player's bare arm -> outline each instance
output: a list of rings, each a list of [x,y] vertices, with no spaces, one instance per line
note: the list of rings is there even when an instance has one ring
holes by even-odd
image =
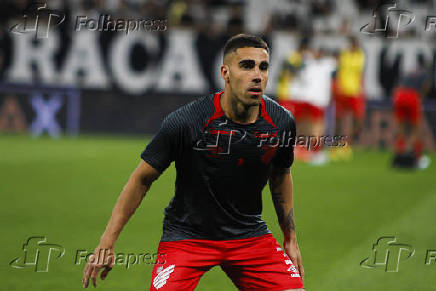
[[[103,269],[100,276],[103,281],[113,267],[114,250],[114,246],[117,239],[124,226],[128,221],[142,201],[146,193],[150,188],[153,181],[157,179],[160,173],[147,163],[142,160],[141,161],[130,177],[123,189],[115,205],[110,219],[97,247],[85,267],[83,278],[83,287],[87,289],[90,277],[95,288],[97,284],[98,273]]]
[[[294,215],[292,174],[291,173],[290,168],[278,168],[274,167],[269,180],[269,184],[273,202],[277,215],[279,223],[284,235],[284,247],[285,251],[291,259],[295,266],[298,270],[302,278],[304,277],[304,269],[302,263],[301,255],[296,237]]]

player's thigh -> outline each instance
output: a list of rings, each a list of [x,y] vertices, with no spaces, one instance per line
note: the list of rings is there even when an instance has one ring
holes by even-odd
[[[158,250],[158,258],[153,269],[150,290],[157,290],[161,291],[170,290],[194,290],[203,274],[211,268],[219,263],[219,253],[201,243],[196,242],[178,241],[176,242],[160,242]]]
[[[221,267],[240,290],[282,290],[304,288],[302,280],[296,268],[293,263],[277,242],[272,235],[265,235],[254,241],[249,245],[236,248],[228,257],[228,259]]]
[[[194,290],[203,274],[210,268],[206,268],[192,267],[175,263],[174,264],[168,263],[163,266],[155,265],[152,274],[152,280],[150,290],[160,290],[158,291],[167,290]]]
[[[395,104],[394,107],[394,116],[396,121],[400,123],[402,123],[406,120],[408,113],[407,107],[403,106],[400,105],[402,104]]]
[[[311,105],[310,110],[310,115],[312,122],[319,122],[323,121],[324,117],[325,111],[322,107],[313,105]]]
[[[410,111],[410,121],[412,125],[416,125],[419,124],[422,118],[422,106],[420,100],[418,96],[413,96],[415,97],[411,98]]]
[[[341,95],[337,97],[335,101],[335,113],[337,118],[343,118],[345,115],[348,109],[347,97],[341,96]]]

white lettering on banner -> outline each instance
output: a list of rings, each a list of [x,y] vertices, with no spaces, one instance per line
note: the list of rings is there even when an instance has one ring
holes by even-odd
[[[48,38],[35,40],[32,34],[11,34],[13,45],[11,64],[6,76],[8,82],[31,83],[38,81],[45,85],[62,84],[87,88],[110,88],[112,82],[116,84],[124,91],[131,94],[140,94],[150,90],[161,92],[169,91],[191,93],[203,93],[208,90],[207,82],[200,67],[201,60],[194,45],[197,36],[195,31],[174,28],[166,33],[168,47],[162,47],[157,34],[149,32],[133,32],[128,35],[120,34],[114,37],[108,47],[108,66],[103,66],[103,61],[99,43],[99,33],[94,31],[73,32],[71,46],[66,48],[66,55],[62,63],[60,72],[56,70],[55,57],[59,51],[60,37],[58,31],[52,31]],[[370,98],[377,98],[383,95],[380,72],[381,51],[387,47],[385,66],[390,67],[397,54],[402,57],[400,74],[411,70],[415,66],[418,54],[423,53],[426,63],[430,65],[434,62],[433,57],[435,46],[430,40],[416,39],[398,39],[394,41],[381,38],[369,37],[359,35],[361,45],[366,55],[364,78],[366,95]],[[300,39],[285,32],[272,32],[271,37],[271,62],[267,94],[275,96],[278,78],[283,60],[298,47]],[[312,39],[312,47],[339,50],[347,46],[347,39],[342,36],[317,36]],[[141,71],[134,71],[130,64],[133,44],[143,45],[147,52],[147,67]],[[222,63],[222,51],[215,56],[213,74],[217,87],[223,87],[224,83],[220,75],[220,67]],[[158,59],[157,55],[165,48],[165,54],[162,59]],[[106,71],[107,67],[111,68],[111,72]],[[78,73],[83,72],[83,79]],[[36,72],[31,69],[36,66]],[[109,75],[114,80],[109,80]],[[431,76],[435,78],[435,73]]]
[[[193,31],[187,30],[177,30],[175,29],[170,31],[168,39],[168,49],[162,64],[162,72],[158,79],[158,90],[162,91],[171,90],[178,92],[201,92],[207,89],[206,82],[203,75],[200,72],[198,55],[194,53],[196,51],[193,44],[195,39]]]
[[[414,69],[417,64],[417,55],[422,53],[427,61],[432,60],[432,50],[428,42],[422,41],[411,41],[403,40],[399,39],[387,46],[388,49],[387,60],[392,65],[393,60],[397,54],[402,56],[402,61],[400,69],[400,73],[409,72]],[[426,62],[427,65],[430,62]]]
[[[416,58],[419,53],[423,53],[428,63],[432,61],[431,48],[431,42],[423,41],[417,41],[413,39],[402,40],[400,39],[389,42],[381,38],[373,38],[363,37],[358,40],[366,55],[366,61],[364,74],[365,88],[366,95],[370,98],[376,98],[383,94],[379,80],[380,53],[384,47],[388,47],[387,58],[388,65],[392,65],[393,60],[397,54],[403,57],[400,73],[412,70],[416,64]],[[272,42],[271,69],[269,83],[267,90],[267,94],[275,94],[277,80],[281,65],[284,59],[289,56],[289,52],[298,48],[299,38],[283,33],[277,32],[273,34]],[[331,50],[339,50],[344,48],[348,45],[346,38],[339,36],[318,36],[313,38],[311,43],[314,48],[325,48]]]
[[[56,120],[56,114],[61,107],[63,103],[61,97],[57,94],[53,94],[46,102],[43,98],[41,94],[36,93],[31,99],[31,103],[34,110],[36,114],[36,117],[31,126],[32,135],[37,136],[41,135],[46,130],[50,136],[54,137],[58,137],[61,132],[60,126]]]
[[[135,44],[139,44],[146,48],[150,60],[155,60],[160,49],[158,40],[156,34],[139,32],[132,32],[127,36],[123,34],[119,34],[114,38],[109,55],[110,65],[115,81],[119,87],[129,93],[136,94],[142,93],[150,88],[156,83],[157,73],[157,69],[154,62],[141,72],[137,72],[131,69],[129,60],[131,49]]]
[[[381,85],[379,81],[380,75],[379,77],[380,69],[379,71],[380,63],[380,53],[383,46],[382,40],[378,38],[369,38],[364,41],[360,42],[366,55],[364,73],[364,89],[366,98],[370,98],[372,96],[381,96],[383,93]]]
[[[48,38],[42,38],[35,40],[34,34],[10,34],[13,46],[12,55],[11,66],[7,74],[9,81],[15,82],[32,83],[36,77],[33,74],[32,65],[35,65],[37,69],[37,77],[44,83],[50,84],[55,82],[56,70],[55,72],[54,56],[58,49],[59,35],[54,30]]]
[[[107,75],[103,65],[101,52],[97,43],[99,34],[91,31],[81,31],[72,34],[72,44],[69,50],[65,61],[64,62],[61,74],[62,82],[67,85],[82,85],[83,87],[106,88],[108,84]],[[84,75],[82,79],[79,74],[81,70]]]

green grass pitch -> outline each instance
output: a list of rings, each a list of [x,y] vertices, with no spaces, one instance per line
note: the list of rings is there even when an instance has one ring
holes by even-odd
[[[321,167],[313,167],[296,162],[293,167],[296,224],[298,237],[306,272],[305,283],[307,290],[436,290],[436,259],[426,264],[427,250],[436,250],[436,172],[434,164],[424,171],[400,171],[389,168],[390,152],[357,150],[353,162],[337,162]],[[139,161],[139,155],[149,139],[118,137],[81,137],[76,139],[64,138],[53,140],[46,138],[36,139],[18,135],[0,135],[0,230],[0,290],[80,290],[84,264],[74,264],[77,250],[93,250],[98,242],[120,191]],[[119,253],[152,253],[156,251],[162,228],[163,211],[173,194],[175,173],[173,164],[153,185],[140,207],[122,232],[115,249]],[[48,272],[35,272],[34,265],[22,269],[12,268],[9,264],[15,258],[23,256],[22,244],[31,236],[47,236],[47,243],[62,245],[65,250],[64,256],[58,259],[51,259]],[[401,253],[398,272],[385,272],[384,266],[362,268],[360,262],[371,255],[373,245],[380,236],[396,236],[398,244],[407,244],[415,250],[413,256],[407,259]],[[146,290],[150,287],[152,264],[133,264],[128,270],[124,264],[116,265],[105,281],[99,281],[98,290]],[[215,267],[200,280],[197,290],[237,290],[219,267]],[[264,204],[263,216],[280,244],[282,239],[267,186],[263,192]],[[436,154],[431,154],[432,161],[436,163]]]

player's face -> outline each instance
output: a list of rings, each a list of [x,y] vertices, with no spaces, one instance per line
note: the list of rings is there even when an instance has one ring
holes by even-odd
[[[226,82],[226,87],[231,91],[231,95],[244,105],[249,106],[259,105],[267,84],[269,68],[269,55],[266,49],[248,47],[246,48],[239,48],[234,52],[230,54],[228,59],[223,66],[222,71],[223,78]]]

